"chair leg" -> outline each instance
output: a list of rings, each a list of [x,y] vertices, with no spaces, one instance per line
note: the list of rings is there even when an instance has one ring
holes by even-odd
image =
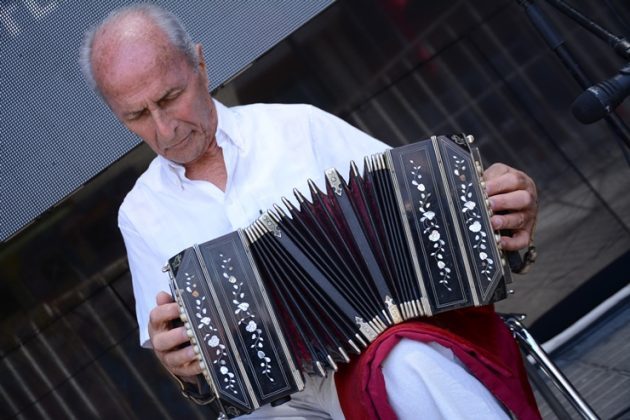
[[[548,377],[558,390],[584,419],[591,420],[600,419],[564,375],[551,360],[543,349],[534,339],[529,332],[521,322],[525,317],[525,315],[519,314],[502,314],[501,317],[508,327],[517,341],[521,349],[526,356],[531,356],[536,363],[535,366]],[[538,388],[545,399],[555,398],[548,387]],[[561,418],[565,418],[567,412],[562,408],[562,412],[555,412]],[[555,410],[554,406],[558,404],[551,403],[550,407]],[[533,382],[537,381],[530,375]],[[543,395],[547,392],[549,395]]]
[[[524,358],[524,365],[529,379],[550,408],[559,419],[570,419],[571,416],[567,410],[562,404],[559,398],[548,385],[541,372],[541,367],[535,363],[531,363],[524,351],[521,352]]]

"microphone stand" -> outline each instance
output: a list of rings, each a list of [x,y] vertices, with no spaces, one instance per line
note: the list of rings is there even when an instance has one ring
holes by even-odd
[[[535,3],[531,0],[516,0],[522,6],[533,25],[538,31],[550,48],[554,51],[566,68],[584,91],[594,84],[585,73],[554,26]],[[605,40],[624,58],[630,57],[630,44],[622,38],[617,37],[587,18],[576,10],[572,8],[562,0],[546,0],[551,4],[586,28]],[[630,150],[630,130],[617,114],[609,113],[604,119],[616,135],[623,154],[630,167],[630,157],[624,145]]]
[[[569,4],[563,0],[546,0],[546,2],[576,22],[584,28],[602,40],[609,44],[618,55],[626,61],[630,61],[630,43],[623,37],[617,36],[607,30],[598,24],[588,18]]]

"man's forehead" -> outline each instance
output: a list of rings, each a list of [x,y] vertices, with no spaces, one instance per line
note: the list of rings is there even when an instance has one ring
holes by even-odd
[[[149,19],[143,16],[131,15],[109,23],[98,30],[94,38],[91,58],[95,75],[97,82],[101,79],[126,68],[131,69],[136,68],[140,70],[155,65],[169,65],[181,53],[171,43],[166,34]]]
[[[109,40],[122,39],[130,40],[137,39],[157,37],[162,34],[162,30],[149,18],[138,13],[125,15],[104,24],[97,31],[95,35],[95,44],[100,39],[107,41]]]
[[[128,85],[140,82],[144,80],[163,76],[170,69],[175,68],[179,71],[181,66],[186,64],[183,54],[175,48],[167,41],[154,38],[152,39],[127,39],[120,43],[117,39],[109,45],[105,45],[103,50],[95,53],[93,61],[95,68],[95,77],[101,89],[126,89]]]
[[[170,43],[165,34],[158,30],[153,30],[141,29],[134,26],[128,27],[122,26],[120,31],[116,31],[116,27],[110,28],[104,28],[104,30],[96,35],[93,45],[92,54],[92,60],[99,63],[101,66],[105,66],[113,60],[120,61],[126,59],[136,60],[145,59],[163,59],[168,55],[174,53],[174,48]]]

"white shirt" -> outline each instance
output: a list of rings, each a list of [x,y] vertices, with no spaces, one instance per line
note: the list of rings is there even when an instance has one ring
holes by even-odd
[[[196,243],[202,243],[250,224],[259,216],[259,211],[268,209],[283,196],[290,198],[295,187],[306,195],[309,177],[323,188],[324,170],[334,167],[344,176],[348,173],[350,160],[354,160],[361,169],[363,156],[384,151],[387,146],[335,117],[309,105],[251,105],[228,109],[215,101],[218,113],[217,142],[223,150],[228,176],[225,193],[209,182],[186,179],[184,168],[159,156],[155,158],[124,200],[119,212],[119,226],[126,244],[135,297],[141,344],[150,347],[147,327],[150,310],[156,305],[155,298],[159,291],[169,291],[168,276],[160,270],[170,257]],[[426,359],[432,366],[438,366],[435,358],[428,358],[436,348],[444,353],[450,351],[434,343],[432,347],[416,341],[400,348],[394,357],[388,357],[384,377],[387,387],[396,390],[387,396],[400,418],[416,418],[420,407],[425,411],[427,403],[436,409],[434,418],[507,418],[501,408],[481,385],[479,390],[471,386],[472,376],[460,367],[452,354],[439,364],[450,372],[449,380],[445,382],[443,372],[435,372],[422,363]],[[304,419],[323,418],[343,419],[343,415],[337,397],[334,381],[331,375],[326,378],[308,377],[306,390],[292,396],[292,401],[276,407],[265,406],[246,417],[255,419],[278,418]],[[411,398],[399,389],[407,389]]]
[[[154,159],[145,173],[140,176],[120,207],[118,223],[125,242],[133,284],[141,344],[146,347],[150,346],[147,326],[150,310],[156,305],[155,298],[159,291],[169,291],[168,275],[160,271],[169,258],[196,243],[202,243],[249,225],[259,216],[260,212],[270,208],[284,196],[291,198],[295,187],[307,196],[307,179],[312,179],[322,188],[325,170],[334,166],[345,177],[348,173],[350,160],[354,160],[361,169],[364,156],[385,150],[387,146],[336,117],[308,105],[275,105],[259,104],[228,108],[215,101],[218,113],[217,142],[223,151],[227,172],[227,182],[225,193],[210,182],[186,179],[184,167],[159,156]]]

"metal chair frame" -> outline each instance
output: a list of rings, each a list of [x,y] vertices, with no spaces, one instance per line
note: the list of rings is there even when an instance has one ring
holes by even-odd
[[[566,377],[554,363],[521,322],[526,316],[522,314],[501,314],[502,318],[512,333],[525,357],[525,364],[529,378],[557,416],[562,419],[572,417],[562,405],[559,399],[547,385],[540,374],[542,372],[573,407],[583,419],[594,420],[600,419]]]

